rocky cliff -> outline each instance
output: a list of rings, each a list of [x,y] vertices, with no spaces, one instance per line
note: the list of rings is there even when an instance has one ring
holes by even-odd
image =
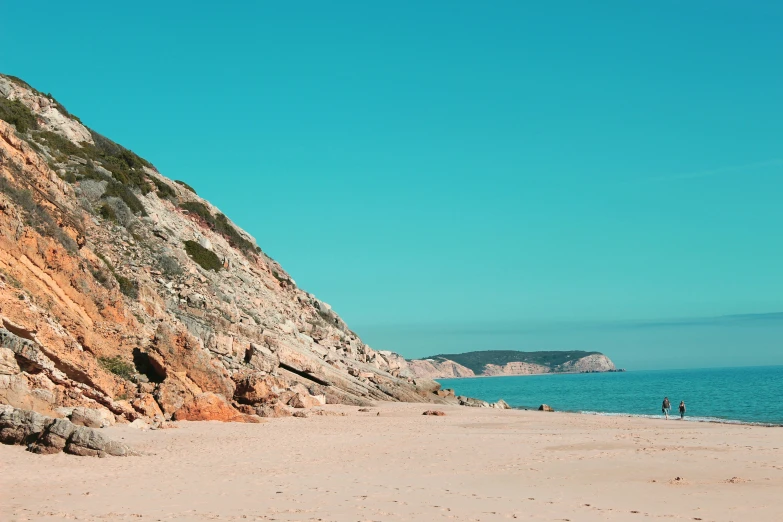
[[[299,287],[280,265],[262,252],[253,239],[184,182],[167,179],[146,160],[83,125],[58,102],[16,78],[0,75],[0,403],[55,417],[72,416],[75,408],[97,409],[119,423],[141,419],[159,423],[169,419],[255,421],[261,416],[288,415],[292,409],[332,402],[365,405],[372,401],[443,401],[434,392],[440,385],[412,373],[403,357],[366,346],[329,305]]]
[[[617,370],[614,364],[609,358],[602,354],[592,354],[578,359],[566,362],[560,367],[560,371],[565,372],[575,372],[579,373],[592,372],[607,372]]]
[[[600,353],[575,351],[551,352],[487,351],[477,351],[460,354],[445,354],[433,356],[425,359],[408,361],[408,366],[414,377],[430,379],[481,376],[524,375],[554,373],[576,373],[616,371],[615,366],[609,358]]]

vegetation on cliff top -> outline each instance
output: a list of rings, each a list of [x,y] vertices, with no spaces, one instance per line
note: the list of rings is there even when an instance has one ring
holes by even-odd
[[[145,195],[154,190],[159,197],[177,203],[176,191],[171,185],[155,176],[145,172],[145,168],[154,169],[152,164],[128,149],[88,128],[95,144],[84,142],[78,145],[58,134],[50,131],[39,130],[38,122],[35,114],[21,102],[0,97],[0,118],[16,126],[18,132],[38,151],[45,147],[56,163],[66,164],[74,158],[80,158],[79,164],[60,177],[71,183],[84,179],[93,179],[109,182],[103,197],[119,197],[135,215],[147,216],[144,205],[136,194]],[[222,213],[212,214],[204,204],[195,200],[178,205],[183,209],[198,216],[208,227],[221,235],[235,248],[248,255],[260,253],[260,249],[237,230]],[[55,102],[58,110],[66,116],[79,121],[49,94],[43,94],[19,78],[6,76],[11,81],[39,95],[48,97]],[[116,221],[117,217],[111,209],[104,204],[98,207],[97,212],[103,218]],[[176,183],[195,194],[195,188],[177,179]],[[205,254],[196,254],[199,258],[204,259]],[[59,168],[53,164],[49,164],[54,170]]]
[[[174,180],[174,182],[182,186],[191,192],[195,194],[197,194],[195,189],[185,182],[181,180]]]
[[[224,214],[220,213],[213,216],[205,204],[197,201],[188,201],[179,205],[180,208],[187,211],[188,213],[196,216],[210,228],[224,237],[229,242],[231,246],[238,249],[243,252],[248,253],[258,252],[258,248],[250,241],[243,236],[229,223],[228,219]]]
[[[85,143],[77,145],[57,133],[39,129],[38,120],[35,114],[20,101],[0,97],[0,119],[14,125],[21,137],[28,141],[38,151],[45,146],[56,162],[66,163],[72,157],[84,159],[88,163],[79,169],[78,177],[72,172],[65,176],[66,181],[73,182],[85,177],[89,178],[106,179],[94,168],[94,164],[98,164],[111,173],[116,183],[124,188],[124,194],[111,194],[122,198],[134,212],[146,215],[143,205],[130,191],[137,190],[145,194],[156,188],[159,198],[175,199],[175,193],[172,187],[163,181],[148,175],[144,172],[144,168],[154,168],[151,163],[111,140],[89,129],[95,144]],[[49,95],[44,95],[19,79],[8,76],[10,80],[40,95],[48,97],[56,103],[56,108],[64,115],[76,121],[80,121]],[[121,192],[115,188],[114,192]]]
[[[482,374],[487,363],[502,366],[511,362],[521,362],[535,364],[555,368],[567,362],[572,361],[591,355],[600,354],[600,352],[590,351],[543,351],[527,352],[508,350],[491,350],[487,351],[477,351],[458,354],[440,354],[427,357],[422,359],[450,360],[468,368],[477,374]]]

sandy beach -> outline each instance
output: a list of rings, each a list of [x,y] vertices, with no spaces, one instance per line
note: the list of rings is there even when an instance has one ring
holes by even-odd
[[[393,520],[502,520],[506,519],[579,521],[655,519],[754,522],[780,520],[783,485],[783,429],[617,417],[453,407],[440,408],[448,415],[441,417],[422,416],[427,404],[381,404],[365,414],[354,407],[332,406],[324,408],[338,415],[275,419],[263,424],[179,422],[179,428],[141,432],[122,425],[106,429],[115,439],[121,439],[147,455],[138,457],[98,459],[61,454],[41,456],[28,453],[22,447],[0,446],[0,519],[4,521],[74,520],[149,521],[258,520],[380,521]]]

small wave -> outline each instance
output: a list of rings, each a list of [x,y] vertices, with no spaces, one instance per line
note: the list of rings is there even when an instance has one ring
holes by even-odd
[[[783,427],[783,424],[761,422],[745,421],[712,417],[687,416],[683,419],[679,419],[676,415],[670,415],[670,419],[675,420],[682,420],[690,422],[700,422],[739,425],[745,425],[767,427]],[[661,414],[654,415],[650,414],[638,414],[611,412],[583,411],[578,411],[579,414],[604,416],[628,417],[654,419],[664,419]]]

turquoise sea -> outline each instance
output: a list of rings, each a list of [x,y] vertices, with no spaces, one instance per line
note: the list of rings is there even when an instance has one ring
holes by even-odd
[[[514,408],[535,408],[544,403],[559,411],[612,415],[660,416],[663,397],[668,396],[672,405],[672,414],[679,416],[676,409],[682,399],[687,405],[686,419],[692,421],[718,421],[783,425],[783,366],[643,371],[631,371],[616,373],[563,374],[455,379],[438,379],[444,388],[453,388],[457,394],[493,401],[502,398]]]

